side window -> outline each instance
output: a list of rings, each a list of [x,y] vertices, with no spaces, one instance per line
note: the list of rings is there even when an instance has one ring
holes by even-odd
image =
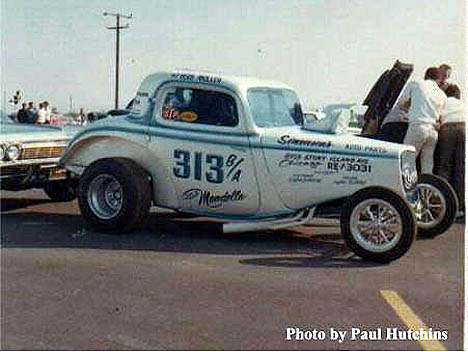
[[[162,108],[161,115],[163,119],[179,123],[202,124],[219,126],[234,127],[238,125],[239,120],[236,105],[234,98],[227,94],[222,92],[180,87],[169,88],[166,94]]]

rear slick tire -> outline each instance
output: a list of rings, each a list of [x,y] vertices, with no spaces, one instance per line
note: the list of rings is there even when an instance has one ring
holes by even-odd
[[[118,158],[98,160],[87,167],[80,179],[78,201],[83,217],[91,227],[101,232],[124,233],[133,230],[144,221],[148,214],[151,202],[151,188],[148,175],[141,167],[131,160]]]

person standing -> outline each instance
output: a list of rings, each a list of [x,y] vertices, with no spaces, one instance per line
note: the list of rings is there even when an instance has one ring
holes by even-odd
[[[46,122],[46,110],[43,102],[40,102],[39,105],[38,118],[36,122],[38,124],[45,124]]]
[[[457,85],[453,84],[449,84],[446,88],[447,102],[441,116],[441,126],[439,132],[439,137],[435,153],[437,161],[435,167],[435,174],[444,178],[452,185],[456,192],[460,203],[460,211],[465,212],[465,200],[464,193],[465,187],[464,183],[465,177],[465,109],[463,102],[460,99],[461,93]]]
[[[438,85],[440,78],[440,70],[436,67],[431,67],[426,70],[424,81],[417,82],[415,81],[409,83],[405,89],[400,100],[400,104],[404,104],[410,101],[408,116],[408,129],[404,139],[404,143],[415,147],[418,156],[420,153],[421,163],[421,172],[432,174],[434,165],[433,156],[437,141],[438,135],[437,131],[441,113],[446,103],[446,96]]]
[[[26,103],[23,103],[21,109],[18,110],[17,115],[17,121],[20,123],[27,123],[28,121],[28,119],[26,107],[27,107]]]
[[[450,78],[451,72],[452,70],[450,66],[446,64],[442,64],[439,66],[440,78],[438,84],[442,91],[443,90],[445,94],[446,92],[446,90],[449,85],[450,84],[446,81]]]
[[[38,118],[38,112],[36,108],[35,109],[34,104],[32,101],[28,103],[28,107],[26,111],[27,115],[27,123],[34,124],[37,122]]]
[[[45,110],[45,122],[46,124],[50,124],[51,122],[51,112],[50,108],[49,103],[48,101],[44,101],[43,104],[43,106]]]

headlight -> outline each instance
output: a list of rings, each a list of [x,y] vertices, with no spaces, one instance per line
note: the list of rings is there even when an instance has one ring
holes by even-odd
[[[413,152],[406,151],[401,154],[401,159],[400,168],[403,186],[405,191],[411,191],[417,186],[418,176],[416,168],[416,154]]]
[[[0,160],[3,160],[5,156],[5,149],[4,145],[0,145]]]
[[[9,160],[15,160],[19,158],[21,151],[21,149],[19,145],[10,145],[6,150],[6,155]]]

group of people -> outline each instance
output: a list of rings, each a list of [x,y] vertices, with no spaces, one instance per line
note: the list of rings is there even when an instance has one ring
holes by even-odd
[[[421,172],[435,174],[444,178],[452,185],[456,192],[460,202],[460,209],[463,213],[465,209],[464,185],[465,175],[465,109],[461,97],[460,88],[456,85],[448,82],[451,72],[451,67],[445,63],[437,67],[431,67],[426,70],[424,80],[409,82],[399,99],[395,107],[384,120],[380,133],[381,139],[396,142],[401,142],[415,147],[417,153],[420,158]]]
[[[44,101],[39,103],[39,108],[37,109],[32,101],[27,104],[23,103],[21,108],[17,111],[17,120],[19,123],[42,124],[51,124],[51,110],[48,101]]]

